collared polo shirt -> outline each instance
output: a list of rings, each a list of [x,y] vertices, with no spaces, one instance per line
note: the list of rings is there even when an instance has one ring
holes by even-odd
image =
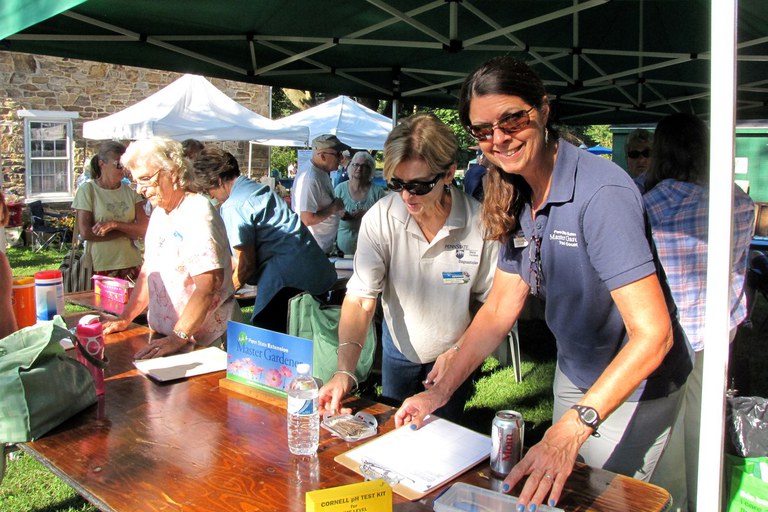
[[[414,218],[408,213],[400,194],[389,194],[377,202],[363,217],[354,260],[354,273],[347,286],[347,294],[367,298],[382,297],[384,315],[395,346],[413,363],[430,363],[455,343],[469,325],[473,313],[486,298],[491,286],[498,251],[497,242],[484,240],[480,219],[480,204],[456,188],[451,186],[452,206],[445,224],[432,241],[428,242]]]
[[[295,212],[291,211],[287,204],[267,186],[240,175],[236,180],[230,192],[230,196],[222,205],[220,211],[225,224],[231,248],[255,247],[256,273],[248,279],[248,283],[258,286],[253,315],[258,314],[272,299],[277,292],[286,287],[296,288],[317,295],[325,292],[332,288],[336,280],[336,272],[334,267]]]
[[[328,173],[311,164],[310,169],[300,174],[296,179],[292,191],[292,205],[293,211],[300,215],[302,211],[315,213],[328,207],[335,199],[333,184]],[[340,218],[339,214],[332,214],[314,226],[308,226],[309,231],[314,237],[320,247],[327,255],[333,248],[337,233]]]
[[[557,342],[559,368],[581,390],[589,389],[629,339],[623,321],[610,292],[657,272],[657,260],[651,250],[640,192],[629,176],[612,162],[581,150],[561,139],[548,198],[533,221],[530,204],[525,205],[520,218],[520,230],[512,235],[501,249],[498,266],[502,271],[518,274],[534,288],[545,301],[545,319]],[[683,384],[691,368],[690,349],[677,320],[671,297],[668,302],[675,335],[675,343],[662,364],[632,395],[631,400],[663,397]],[[662,282],[668,297],[668,287]]]

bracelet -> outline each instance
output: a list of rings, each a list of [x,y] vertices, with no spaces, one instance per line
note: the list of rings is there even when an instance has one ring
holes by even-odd
[[[334,375],[341,374],[345,375],[352,379],[354,386],[350,392],[353,392],[357,390],[359,386],[358,380],[354,373],[344,370],[338,370],[334,372]]]
[[[357,342],[356,342],[348,341],[350,342],[345,342],[339,343],[339,344],[336,351],[338,354],[338,350],[342,347],[348,345],[354,345],[358,346],[361,350],[362,351],[364,347],[363,346],[363,345]]]

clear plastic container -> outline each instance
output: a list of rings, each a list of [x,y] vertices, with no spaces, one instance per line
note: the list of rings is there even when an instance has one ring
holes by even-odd
[[[318,387],[316,381],[310,374],[310,366],[305,363],[297,364],[297,375],[290,383],[287,390],[287,429],[288,445],[290,452],[296,455],[310,455],[316,453],[318,447],[320,422],[318,408]]]
[[[449,489],[436,499],[433,505],[433,509],[438,512],[504,512],[516,510],[517,502],[517,497],[482,488],[462,482],[458,482],[452,485]],[[551,507],[543,504],[537,508],[537,512],[563,512],[563,509]]]

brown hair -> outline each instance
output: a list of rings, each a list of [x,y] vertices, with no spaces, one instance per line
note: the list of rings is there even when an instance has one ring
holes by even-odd
[[[237,178],[241,173],[237,160],[232,154],[221,149],[213,147],[207,147],[199,152],[192,163],[192,168],[196,186],[201,190],[206,190],[220,186],[223,182],[228,182]]]
[[[97,179],[101,177],[101,169],[100,162],[104,161],[105,162],[111,159],[119,160],[127,148],[122,143],[115,141],[108,141],[101,144],[97,154],[92,157],[90,161],[90,169],[91,179]]]
[[[394,175],[395,168],[403,162],[411,160],[425,160],[433,175],[445,172],[455,163],[458,149],[458,144],[453,131],[433,114],[423,112],[412,115],[400,122],[390,133],[385,143],[384,150],[384,178],[389,181]]]
[[[708,128],[702,119],[688,113],[676,113],[663,118],[657,125],[654,136],[654,143],[651,153],[652,159],[646,181],[646,191],[651,190],[656,184],[665,179],[673,179],[679,181],[695,183],[705,186],[708,184],[709,140]]]
[[[546,92],[542,81],[535,71],[524,62],[510,57],[504,56],[491,59],[483,64],[468,76],[462,85],[459,103],[459,115],[461,123],[466,127],[470,125],[469,110],[473,98],[493,94],[517,96],[538,110],[547,103]],[[518,218],[524,204],[530,201],[531,189],[525,180],[518,175],[506,173],[490,164],[484,183],[483,222],[486,229],[486,237],[495,240],[503,240],[518,227]],[[548,137],[557,138],[557,132],[549,120],[545,128]]]

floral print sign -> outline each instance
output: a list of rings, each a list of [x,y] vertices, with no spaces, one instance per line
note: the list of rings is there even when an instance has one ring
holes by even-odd
[[[300,363],[312,364],[312,341],[255,327],[247,324],[229,321],[227,331],[227,378],[245,384],[284,396],[289,383],[296,373],[296,366]]]

